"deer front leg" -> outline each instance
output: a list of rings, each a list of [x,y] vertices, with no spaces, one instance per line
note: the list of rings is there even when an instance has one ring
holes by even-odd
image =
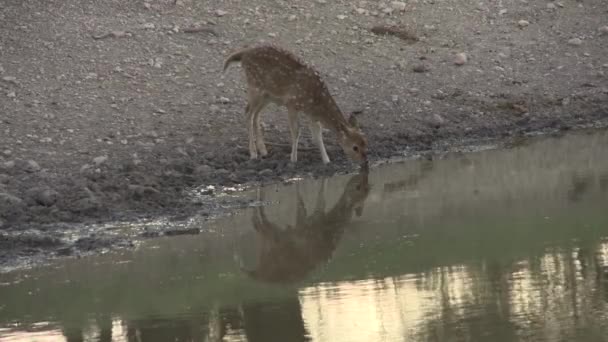
[[[312,138],[314,142],[320,150],[323,163],[326,164],[330,162],[330,160],[328,156],[323,142],[322,133],[322,127],[320,122],[311,122],[310,127]]]
[[[290,159],[293,163],[297,162],[297,154],[298,142],[300,133],[298,125],[297,115],[297,111],[291,108],[288,108],[288,117],[292,143],[291,157]]]

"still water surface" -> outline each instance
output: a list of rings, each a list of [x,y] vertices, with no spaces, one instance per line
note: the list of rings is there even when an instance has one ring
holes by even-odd
[[[373,169],[369,175],[355,175],[269,187],[248,194],[272,203],[265,208],[253,208],[231,217],[205,224],[200,235],[148,240],[136,250],[77,260],[65,260],[46,267],[0,275],[0,341],[12,341],[386,341],[608,341],[608,132],[571,134],[560,139],[546,138],[510,149],[466,154],[451,154],[435,161],[412,161]]]

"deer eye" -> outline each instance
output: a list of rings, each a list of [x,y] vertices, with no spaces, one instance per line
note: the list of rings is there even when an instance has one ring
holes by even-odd
[[[353,146],[353,150],[356,152],[360,151],[359,150],[358,146]]]

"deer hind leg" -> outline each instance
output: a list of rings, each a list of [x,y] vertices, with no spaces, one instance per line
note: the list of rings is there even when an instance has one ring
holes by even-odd
[[[254,115],[254,123],[256,130],[256,145],[257,149],[261,156],[266,156],[268,153],[264,142],[263,133],[260,123],[260,113],[268,103],[268,101],[265,97],[261,102],[261,103],[255,111],[253,115]]]
[[[310,129],[313,141],[317,146],[319,149],[321,153],[321,157],[324,164],[326,164],[330,162],[330,160],[328,156],[323,142],[322,131],[322,127],[320,122],[314,122],[314,121],[310,123]]]
[[[292,145],[291,156],[290,160],[294,163],[297,162],[297,155],[298,143],[300,132],[299,130],[297,116],[298,112],[292,108],[288,108],[288,112],[289,126],[291,135]]]
[[[259,92],[254,89],[250,88],[248,91],[248,103],[246,107],[247,127],[248,131],[250,159],[257,159],[258,155],[257,145],[256,115],[259,115],[259,112],[263,109],[267,102],[263,94]]]

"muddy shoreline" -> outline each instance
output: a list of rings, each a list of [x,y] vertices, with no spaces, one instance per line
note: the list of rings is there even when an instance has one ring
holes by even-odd
[[[606,10],[603,0],[560,2],[558,7],[539,2],[481,3],[477,1],[353,2],[342,1],[288,2],[262,0],[242,1],[97,1],[8,1],[0,9],[0,266],[36,264],[53,256],[77,256],[118,247],[130,247],[138,239],[166,235],[163,226],[146,223],[159,217],[179,222],[193,216],[214,218],[250,205],[247,199],[236,197],[213,198],[213,192],[229,187],[275,183],[297,176],[319,178],[353,171],[358,167],[347,161],[329,131],[324,136],[331,164],[324,166],[307,133],[303,132],[297,167],[289,164],[289,138],[284,109],[273,107],[261,114],[270,155],[262,160],[249,161],[243,113],[246,104],[242,72],[238,66],[220,75],[223,59],[236,48],[263,41],[276,43],[296,53],[320,72],[343,111],[362,110],[359,121],[369,140],[371,163],[379,163],[394,157],[437,156],[455,146],[475,146],[489,143],[508,148],[535,134],[559,134],[571,130],[608,126],[608,76]],[[100,234],[95,228],[112,223],[142,221],[141,229],[131,233]],[[194,202],[185,194],[193,189],[200,189],[206,200]]]

